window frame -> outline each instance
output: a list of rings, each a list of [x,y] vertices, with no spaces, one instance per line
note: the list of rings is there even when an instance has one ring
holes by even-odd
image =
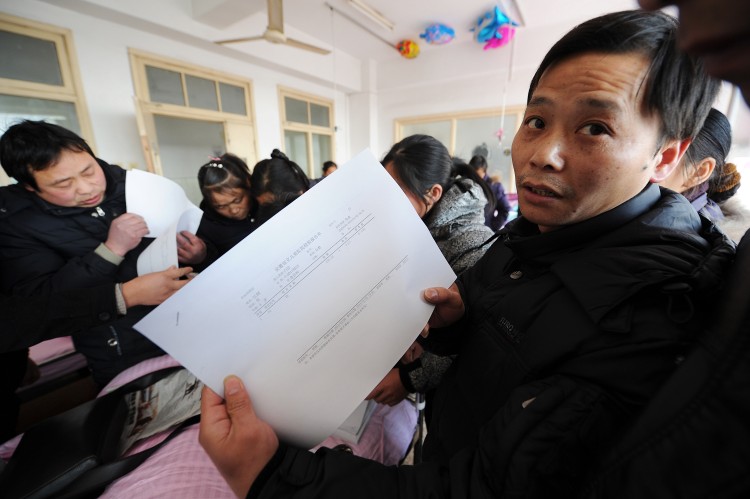
[[[248,154],[237,154],[245,159],[250,169],[257,163],[257,133],[252,80],[238,76],[225,73],[188,62],[175,60],[145,51],[129,48],[128,52],[135,93],[135,104],[139,130],[146,160],[147,170],[162,175],[158,143],[153,124],[153,116],[157,115],[220,123],[224,124],[226,136],[226,149],[236,154],[237,148],[231,148],[230,138],[237,135],[228,133],[228,129],[235,125],[239,127],[252,127],[252,133],[245,145],[240,148]],[[245,92],[245,115],[189,106],[189,98],[187,90],[186,75],[213,81],[217,91],[216,98],[221,110],[221,93],[219,84],[223,83],[243,88]],[[151,101],[146,72],[147,66],[180,73],[182,90],[186,105],[178,105]]]
[[[481,110],[468,110],[451,113],[447,113],[399,118],[394,119],[394,143],[396,143],[404,138],[403,126],[448,121],[450,124],[450,144],[446,145],[451,156],[455,155],[458,121],[480,118],[501,117],[515,117],[517,126],[513,134],[517,133],[522,123],[525,110],[525,106],[510,106],[505,108],[504,113],[502,108],[493,108]],[[508,193],[516,193],[515,177],[511,167],[510,178],[503,182],[506,187]],[[469,157],[464,159],[468,161]]]
[[[94,150],[96,150],[93,131],[83,90],[72,32],[67,29],[14,16],[0,12],[0,30],[11,32],[30,37],[53,42],[55,46],[63,84],[59,86],[0,77],[0,94],[18,97],[56,101],[69,103],[73,105],[79,122],[81,135]],[[0,170],[0,185],[6,185],[11,182],[4,171]]]
[[[306,137],[308,171],[304,172],[312,179],[316,177],[316,169],[322,169],[322,165],[315,165],[314,160],[312,134],[331,136],[331,158],[326,159],[336,162],[336,144],[335,105],[334,100],[321,97],[282,86],[278,86],[281,133],[281,143],[286,144],[286,131],[305,133]],[[329,127],[286,121],[286,106],[285,97],[287,97],[306,102],[308,109],[308,120],[310,120],[310,103],[329,108]]]

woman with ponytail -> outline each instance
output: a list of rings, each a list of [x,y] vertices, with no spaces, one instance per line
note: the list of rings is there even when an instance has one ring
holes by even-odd
[[[310,180],[299,166],[278,149],[273,149],[270,159],[263,159],[255,165],[251,179],[251,194],[258,204],[258,225],[262,224],[308,190],[310,186]]]
[[[732,133],[731,126],[726,116],[716,109],[712,108],[701,129],[685,153],[680,163],[671,175],[659,184],[684,195],[698,212],[721,227],[737,242],[747,229],[750,221],[746,208],[727,202],[736,193],[740,186],[740,175],[735,165],[726,161],[732,142]]]
[[[455,272],[459,274],[476,263],[489,247],[483,243],[494,234],[484,223],[484,211],[488,201],[494,206],[494,197],[490,188],[466,162],[451,159],[446,148],[435,138],[425,135],[412,135],[394,145],[381,162],[388,172],[400,186],[426,225],[441,251]]]
[[[489,248],[493,231],[485,225],[485,206],[489,201],[494,204],[494,197],[489,187],[477,174],[475,170],[462,161],[452,159],[444,146],[435,138],[425,135],[411,135],[393,146],[381,163],[402,189],[429,230],[436,243],[455,273],[459,274],[476,263]],[[453,360],[453,356],[440,356],[423,349],[415,342],[399,364],[389,372],[368,397],[380,403],[395,405],[405,398],[409,392],[426,392],[435,387]]]

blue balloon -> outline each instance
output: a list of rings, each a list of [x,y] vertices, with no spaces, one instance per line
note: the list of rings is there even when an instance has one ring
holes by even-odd
[[[450,42],[455,37],[455,31],[447,25],[436,23],[427,27],[423,33],[419,35],[422,38],[428,43],[439,45]]]
[[[494,39],[499,39],[503,38],[502,31],[503,26],[518,26],[518,24],[510,19],[506,14],[502,12],[498,6],[495,6],[492,11],[489,11],[478,18],[477,25],[472,31],[477,31],[476,37],[478,42],[483,43],[488,42]]]

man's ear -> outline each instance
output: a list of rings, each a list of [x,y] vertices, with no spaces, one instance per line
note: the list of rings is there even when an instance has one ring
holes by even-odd
[[[651,178],[651,182],[658,183],[667,178],[679,164],[685,152],[692,142],[692,138],[681,140],[671,140],[666,142],[660,149],[656,156],[657,163]]]
[[[24,183],[23,186],[25,189],[31,192],[36,192],[36,189],[35,189],[28,184]]]

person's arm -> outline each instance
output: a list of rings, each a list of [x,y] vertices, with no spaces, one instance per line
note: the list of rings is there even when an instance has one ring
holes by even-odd
[[[25,297],[0,295],[0,319],[2,332],[0,336],[0,351],[19,350],[51,338],[70,335],[84,328],[90,327],[108,322],[117,316],[117,304],[114,284],[105,284],[86,289],[63,291],[49,295]]]
[[[82,289],[107,283],[115,284],[117,277],[118,269],[128,251],[136,247],[140,242],[146,226],[142,218],[137,215],[126,213],[110,222],[107,239],[96,247],[75,257],[66,257],[66,248],[59,248],[49,242],[51,237],[40,238],[37,230],[31,227],[23,227],[18,224],[9,224],[0,235],[0,274],[5,292],[20,296],[47,295],[58,291],[70,289]]]
[[[177,269],[173,267],[165,271],[152,273],[136,278],[121,285],[121,291],[124,302],[118,308],[116,284],[104,284],[84,289],[62,291],[43,296],[22,297],[0,295],[0,351],[19,350],[51,338],[70,335],[87,328],[106,323],[125,313],[128,307],[140,305],[157,305],[185,285],[189,281],[179,279],[193,270],[189,267]]]
[[[409,393],[401,380],[399,368],[392,368],[364,400],[373,400],[378,403],[393,406],[401,402]]]
[[[230,376],[225,382],[226,402],[208,388],[204,387],[199,441],[238,497],[259,498],[379,498],[384,497],[415,498],[468,497],[486,499],[511,495],[537,498],[574,495],[600,456],[617,435],[625,414],[599,386],[559,375],[524,385],[515,390],[483,428],[476,445],[457,451],[445,465],[428,461],[416,466],[390,467],[343,452],[320,448],[315,454],[279,442],[270,426],[255,416],[250,399],[238,378]]]

